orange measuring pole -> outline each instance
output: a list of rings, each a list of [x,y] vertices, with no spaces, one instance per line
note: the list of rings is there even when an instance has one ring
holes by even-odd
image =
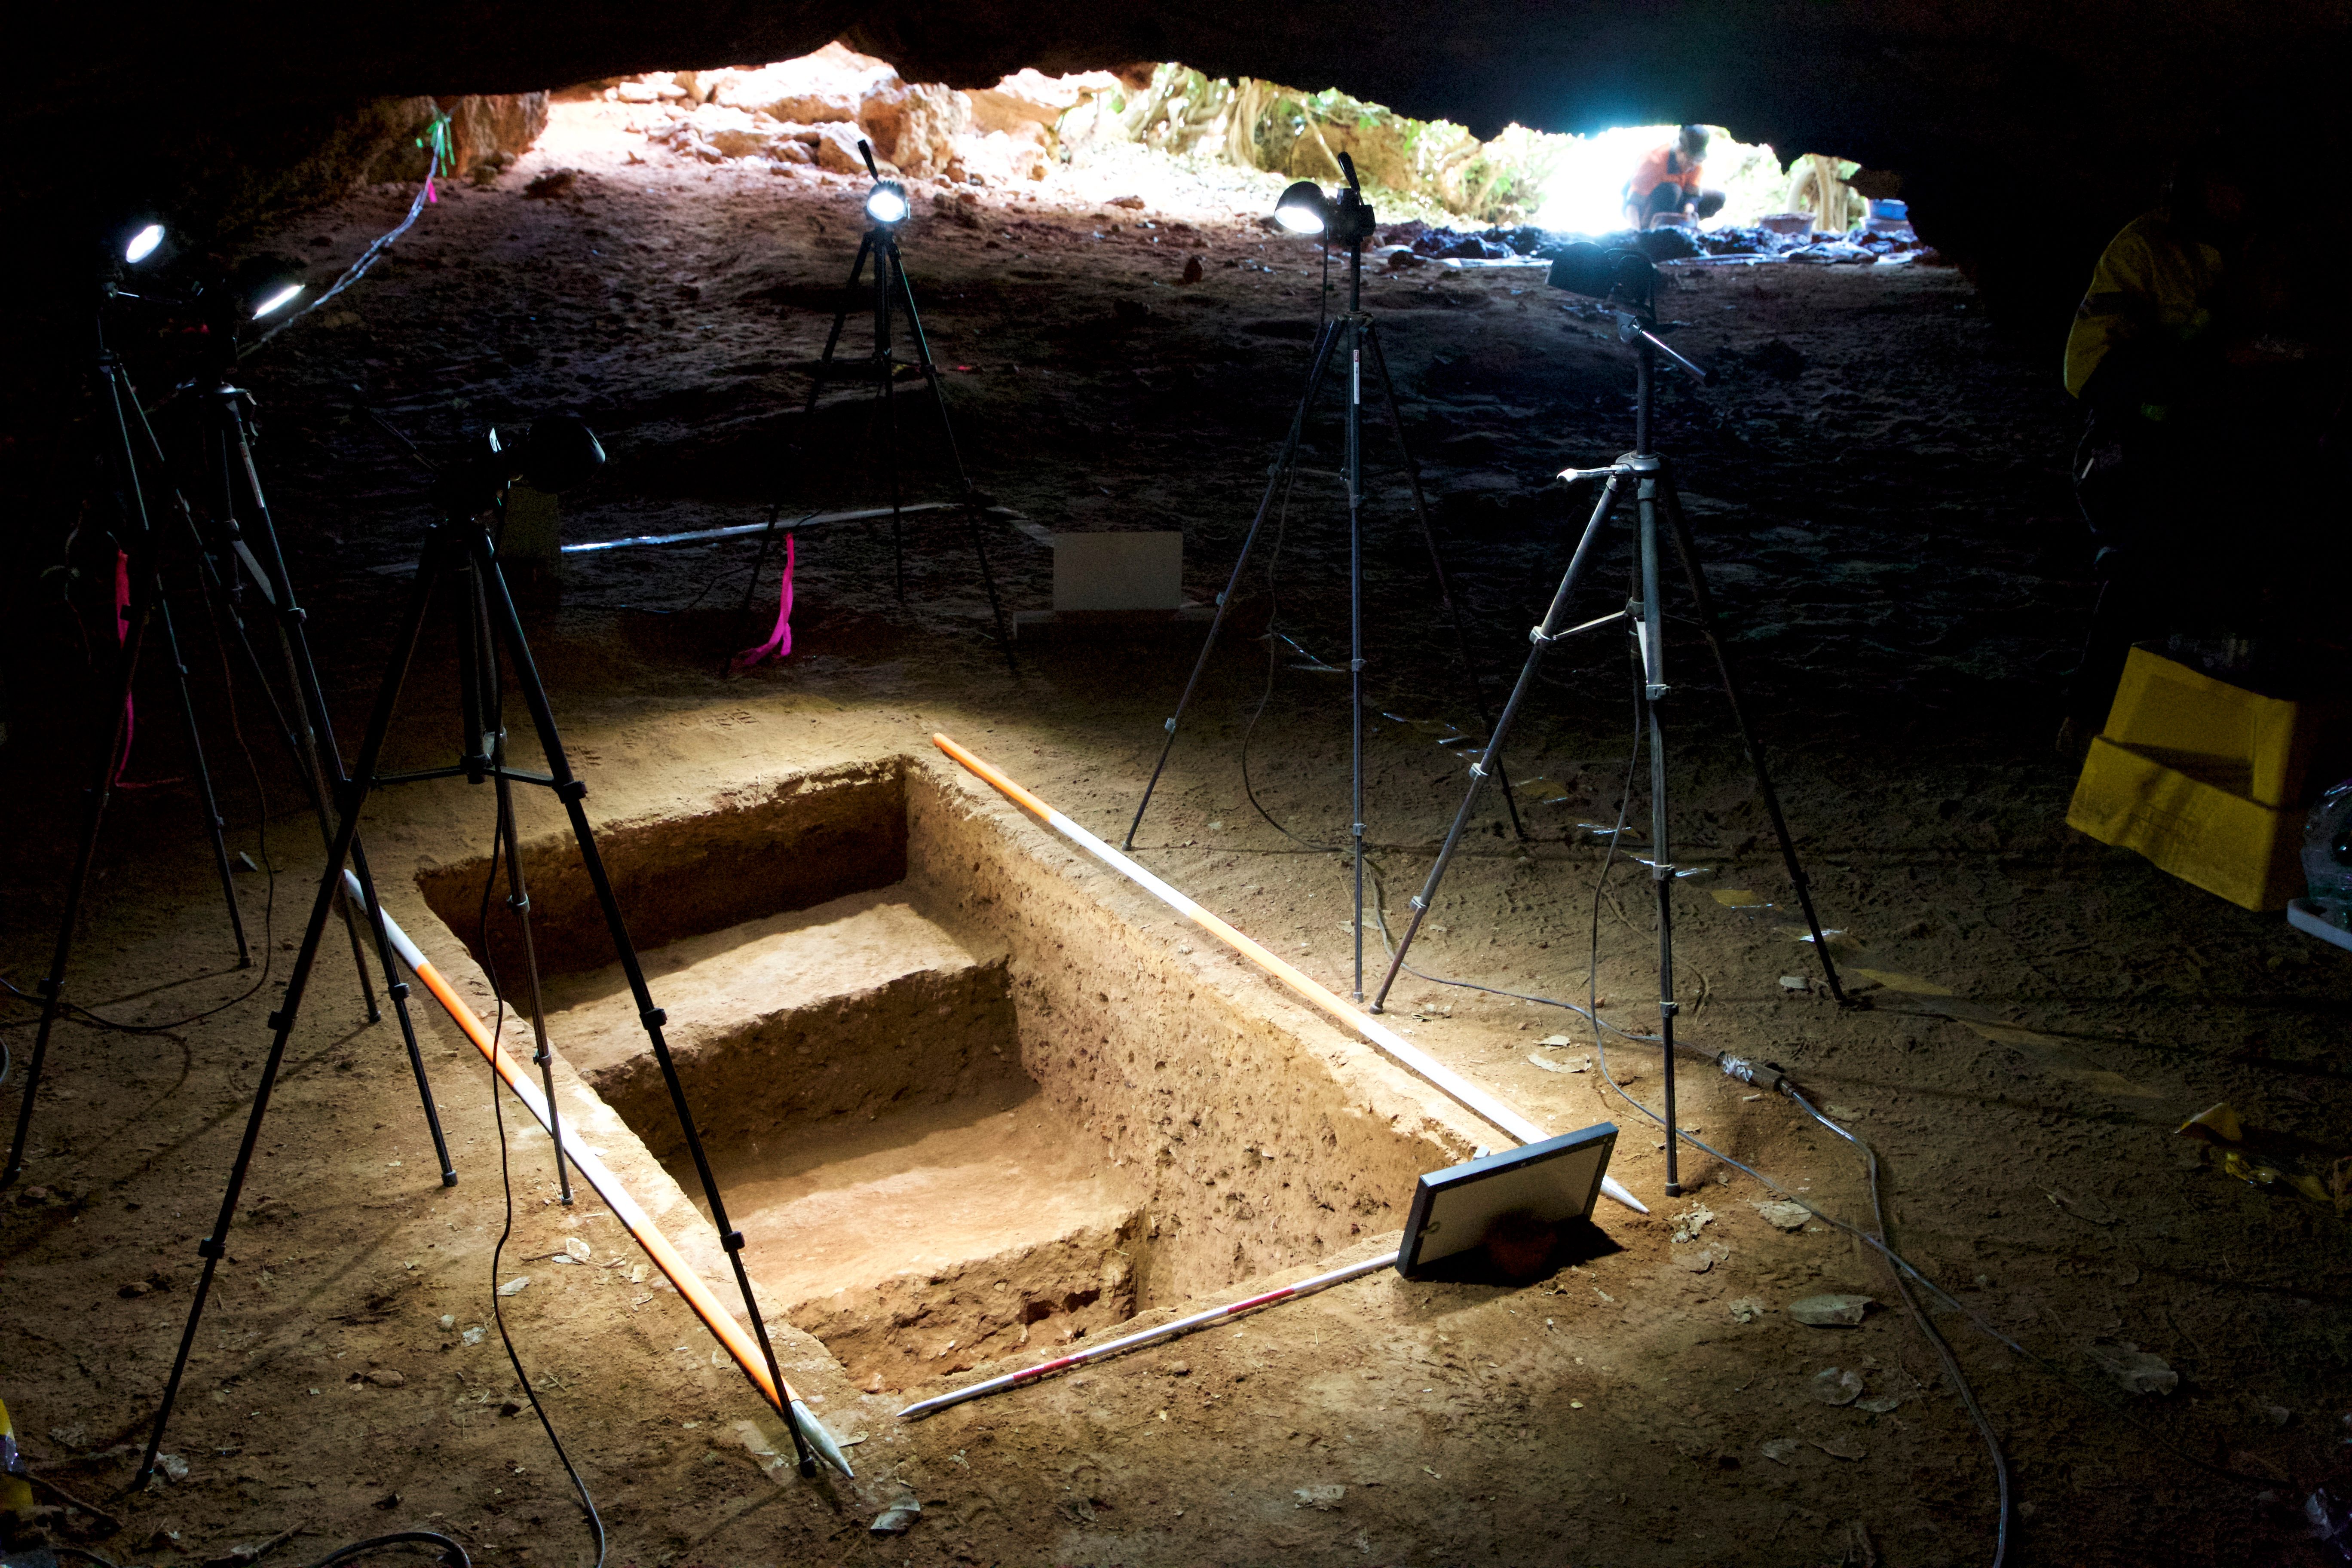
[[[1518,1110],[1443,1064],[1370,1016],[1347,1004],[1329,989],[1243,933],[942,733],[931,738],[944,753],[1106,864],[1213,934],[1339,1022],[1356,1031],[1373,1046],[1522,1144],[1540,1142],[1550,1134]],[[1640,1214],[1649,1209],[1612,1177],[1602,1177],[1602,1194]]]
[[[568,1158],[771,1405],[798,1425],[818,1455],[851,1479],[855,1476],[835,1439],[787,1380],[780,1392],[772,1381],[758,1346],[600,1158],[577,1141],[567,1121],[562,1134],[562,1156]],[[507,1054],[475,1013],[387,913],[383,918],[386,933],[398,955],[543,1127],[551,1121],[540,1089]],[[354,898],[362,896],[356,879],[346,870],[347,886]]]

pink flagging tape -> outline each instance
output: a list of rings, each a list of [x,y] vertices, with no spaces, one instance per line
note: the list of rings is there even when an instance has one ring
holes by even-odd
[[[740,674],[772,658],[780,661],[791,653],[793,645],[790,619],[793,605],[793,575],[795,561],[794,533],[787,531],[785,535],[786,557],[781,579],[779,612],[773,631],[765,643],[737,654],[730,662],[730,673]]]

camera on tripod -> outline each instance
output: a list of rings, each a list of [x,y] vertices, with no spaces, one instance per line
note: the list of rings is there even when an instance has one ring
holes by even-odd
[[[575,414],[545,415],[520,429],[490,427],[470,444],[462,458],[441,472],[435,486],[436,498],[447,516],[470,517],[491,509],[517,481],[549,493],[572,488],[592,475],[606,462],[606,455],[594,431]]]
[[[1549,286],[1589,297],[1649,320],[1654,320],[1657,268],[1647,257],[1630,249],[1610,250],[1591,242],[1577,242],[1567,247],[1553,260],[1547,279]]]

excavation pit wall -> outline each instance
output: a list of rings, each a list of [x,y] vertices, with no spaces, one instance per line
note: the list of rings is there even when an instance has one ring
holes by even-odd
[[[598,827],[677,1068],[765,1309],[814,1336],[864,1386],[897,1389],[998,1362],[1017,1364],[1131,1317],[1298,1267],[1401,1226],[1418,1174],[1465,1159],[1493,1131],[1292,999],[1222,945],[965,777],[926,757],[894,756],[738,788],[700,810]],[[631,1180],[672,1183],[661,1196],[703,1205],[684,1139],[569,837],[525,846],[551,1046],[595,1102],[586,1121],[626,1132],[645,1155]],[[478,860],[428,869],[418,887],[451,933],[474,933],[486,865]],[[520,948],[501,906],[488,940],[511,1006],[520,1005]]]

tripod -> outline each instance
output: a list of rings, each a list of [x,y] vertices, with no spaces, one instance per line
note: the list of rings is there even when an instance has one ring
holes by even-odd
[[[151,618],[163,642],[243,968],[251,962],[227,863],[226,846],[163,574],[163,538],[150,512],[142,469],[164,474],[167,460],[120,359],[104,342],[105,310],[116,289],[110,279],[101,288],[95,363],[105,446],[100,461],[118,499],[130,586],[112,720],[84,806],[80,835],[49,972],[40,985],[43,1005],[0,1187],[13,1182],[22,1171],[49,1039],[63,1005],[63,985],[105,810],[118,780],[128,742],[130,704]],[[305,643],[297,671],[294,650],[303,627],[268,517],[238,402],[244,395],[225,379],[236,358],[234,315],[215,323],[221,353],[219,385],[205,394],[208,446],[216,440],[220,492],[215,517],[226,531],[222,554],[233,548],[273,606],[282,606],[278,623],[303,717],[299,742],[271,691],[236,612],[234,562],[226,582],[180,487],[167,484],[171,507],[191,537],[205,587],[223,598],[250,675],[266,698],[325,831],[326,796],[312,731],[315,725],[333,742]],[[396,1006],[446,1185],[456,1180],[390,949],[379,929],[379,955]],[[268,565],[242,541],[236,522],[236,483],[240,470],[250,493]],[[341,901],[370,1024],[381,1019],[353,911]],[[362,856],[355,863],[371,906],[374,892]]]
[[[368,796],[383,785],[454,777],[497,785],[497,835],[507,849],[510,898],[520,929],[527,988],[562,1194],[570,1199],[568,1166],[561,1142],[525,890],[515,837],[510,784],[518,782],[547,787],[562,803],[730,1262],[774,1388],[785,1385],[741,1257],[744,1237],[732,1228],[662,1031],[667,1016],[655,1005],[584,810],[586,785],[573,775],[491,540],[479,521],[516,478],[528,477],[536,489],[559,490],[604,460],[593,432],[574,419],[541,419],[520,454],[503,450],[494,431],[474,460],[445,475],[437,489],[442,519],[431,530],[349,780],[339,791],[340,812],[327,862],[279,1009],[268,1016],[273,1036],[214,1227],[197,1247],[203,1262],[185,1327],[137,1479],[141,1485],[153,1470],[308,984]],[[457,764],[403,774],[379,772],[384,745],[435,589],[445,579],[454,579],[460,594],[461,755]],[[499,699],[510,665],[548,766],[542,774],[508,765]],[[780,1400],[805,1477],[815,1474],[815,1458],[788,1400]]]
[[[307,634],[307,614],[299,605],[262,488],[247,414],[251,394],[234,384],[235,336],[215,331],[224,347],[210,374],[194,384],[204,458],[215,484],[211,505],[225,573],[234,586],[241,564],[268,608],[293,700],[290,718],[261,676],[259,658],[249,644],[235,592],[229,595],[232,623],[313,809],[324,847],[332,847],[331,804],[348,781]],[[354,838],[351,856],[366,917],[419,1095],[444,1185],[454,1185],[457,1178],[425,1070],[413,1016],[361,839]],[[345,898],[341,905],[371,1024],[381,1019],[369,982],[358,914]]]
[[[1329,219],[1324,232],[1349,244],[1349,308],[1326,321],[1318,335],[1307,382],[1224,591],[1220,594],[1206,637],[1172,715],[1164,722],[1164,743],[1122,846],[1130,850],[1172,751],[1181,721],[1198,689],[1265,521],[1294,474],[1306,424],[1343,339],[1349,368],[1344,449],[1349,542],[1349,591],[1350,626],[1350,838],[1354,896],[1354,998],[1364,998],[1363,927],[1365,871],[1363,574],[1362,570],[1362,445],[1364,369],[1368,353],[1376,374],[1438,594],[1451,620],[1466,681],[1482,724],[1492,727],[1492,717],[1429,520],[1418,468],[1404,437],[1396,395],[1372,317],[1362,308],[1362,250],[1372,228],[1372,210],[1362,202],[1351,158],[1340,155],[1348,184],[1338,204],[1321,204]],[[1507,777],[1502,785],[1515,832],[1525,837]]]
[[[1662,710],[1674,690],[1666,679],[1658,528],[1663,518],[1682,566],[1699,625],[1713,653],[1725,695],[1829,986],[1840,1005],[1847,1004],[1763,754],[1748,724],[1742,693],[1718,630],[1719,619],[1665,458],[1651,449],[1656,363],[1661,356],[1703,384],[1706,374],[1659,340],[1646,289],[1635,309],[1618,311],[1620,339],[1634,350],[1637,375],[1635,447],[1607,468],[1562,472],[1563,481],[1602,480],[1601,491],[1541,623],[1529,630],[1530,650],[1483,756],[1474,763],[1462,803],[1421,891],[1410,900],[1412,915],[1369,1010],[1380,1014],[1465,832],[1490,773],[1497,773],[1508,732],[1552,643],[1621,621],[1632,634],[1640,723],[1646,729],[1651,759],[1652,854],[1645,861],[1654,888],[1667,1170],[1665,1192],[1679,1196],[1674,1028],[1680,1005],[1675,1001],[1671,889],[1679,874],[1671,858],[1669,803]],[[1594,550],[1629,481],[1636,501],[1634,582],[1624,608],[1573,626],[1562,624]]]
[[[861,141],[860,150],[878,184],[867,198],[868,226],[863,237],[803,405],[801,430],[810,431],[821,395],[828,381],[872,380],[884,432],[884,467],[890,506],[896,597],[903,604],[906,598],[903,507],[898,463],[898,371],[901,363],[893,343],[894,316],[903,310],[912,361],[930,396],[951,465],[968,534],[989,602],[998,643],[1010,668],[1014,665],[1010,636],[980,526],[988,502],[972,484],[964,467],[940,378],[899,248],[896,231],[908,214],[905,194],[892,182],[881,181],[869,146]],[[836,351],[869,261],[873,264],[871,296],[872,347],[866,359],[854,362],[836,361]],[[782,523],[782,498],[772,501],[768,523],[742,604],[741,615],[748,616]]]

